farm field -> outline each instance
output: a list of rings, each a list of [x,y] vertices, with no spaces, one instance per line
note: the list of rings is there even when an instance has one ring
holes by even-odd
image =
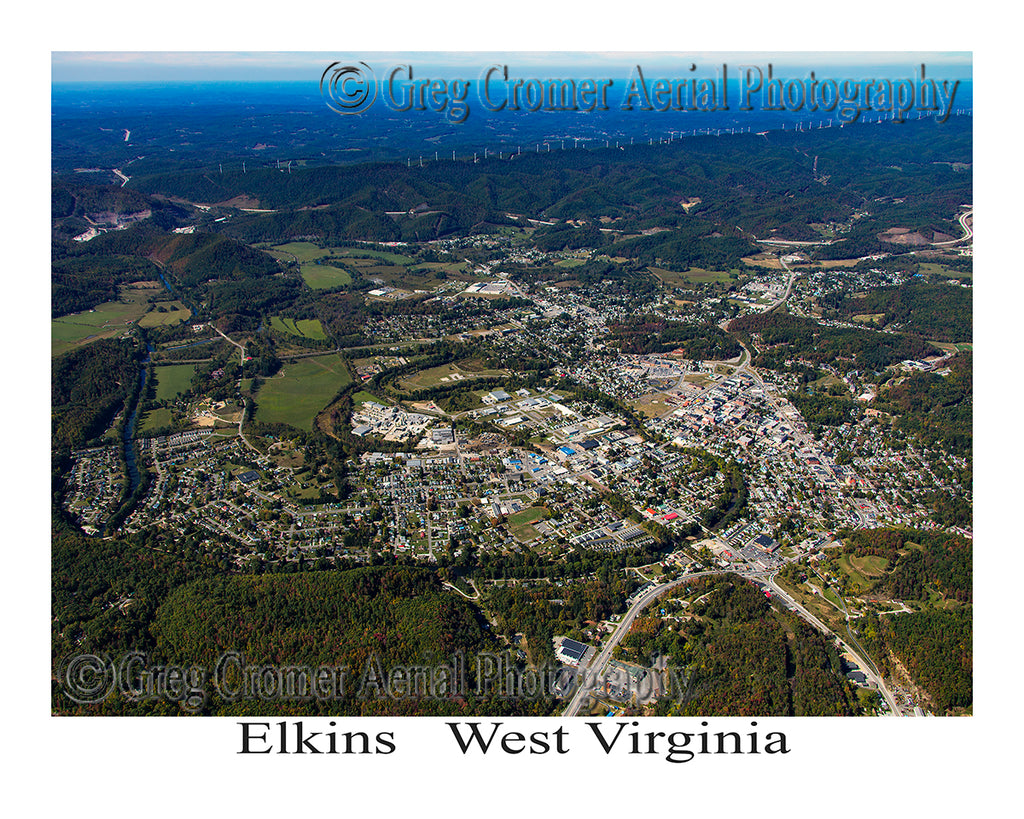
[[[656,276],[665,284],[673,287],[714,282],[728,282],[730,278],[730,271],[711,271],[699,268],[692,268],[685,272],[667,270],[650,266],[646,269]],[[736,270],[732,272],[740,272]]]
[[[51,320],[51,356],[57,356],[88,342],[103,338],[111,338],[127,330],[146,312],[149,297],[160,290],[156,288],[127,288],[123,293],[121,299],[97,305],[94,309]]]
[[[418,273],[434,271],[442,271],[447,274],[459,274],[464,273],[467,265],[467,262],[425,262],[410,267],[410,271],[414,273]]]
[[[329,253],[333,256],[337,256],[355,258],[367,258],[380,260],[397,265],[406,265],[410,264],[415,260],[411,257],[406,255],[382,251],[358,248],[331,248]]]
[[[256,397],[257,407],[256,420],[269,423],[284,423],[297,428],[309,431],[318,412],[326,406],[340,389],[351,382],[352,378],[340,356],[332,355],[304,359],[285,365],[277,376],[269,379],[263,384]]]
[[[153,372],[156,378],[156,389],[155,396],[157,400],[172,400],[189,389],[191,380],[195,373],[195,365],[191,364],[176,365],[158,366],[153,368]]]
[[[315,319],[302,319],[298,320],[273,316],[270,321],[273,329],[287,334],[317,340],[326,340],[326,336],[319,320]]]
[[[744,264],[750,266],[768,268],[776,270],[783,270],[782,265],[778,257],[768,254],[756,254],[756,255],[745,257],[741,259]]]
[[[813,263],[818,266],[827,269],[841,267],[851,267],[859,263],[860,259],[856,258],[850,259],[822,260]]]
[[[322,248],[311,242],[292,242],[274,246],[268,252],[276,258],[287,260],[295,259],[300,263],[308,262],[329,255],[329,250]]]
[[[344,269],[331,266],[312,263],[301,263],[301,275],[306,284],[314,290],[333,289],[351,284],[351,275]]]
[[[164,313],[156,309],[147,312],[139,321],[139,326],[146,327],[171,326],[187,320],[191,317],[191,311],[180,302],[163,303]]]

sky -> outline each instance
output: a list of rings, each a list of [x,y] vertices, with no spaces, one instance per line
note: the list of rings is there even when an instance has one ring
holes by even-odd
[[[52,83],[105,82],[302,81],[317,76],[323,67],[335,61],[365,61],[376,69],[410,63],[441,76],[474,76],[491,64],[505,64],[523,71],[571,71],[605,76],[611,71],[622,73],[639,64],[647,71],[684,71],[694,64],[700,72],[712,72],[724,62],[731,67],[746,64],[764,66],[768,64],[804,71],[827,68],[848,70],[862,77],[866,71],[891,72],[905,77],[923,63],[945,77],[970,80],[972,69],[971,52],[911,51],[632,51],[363,51],[344,52],[172,51],[55,51],[51,53]]]

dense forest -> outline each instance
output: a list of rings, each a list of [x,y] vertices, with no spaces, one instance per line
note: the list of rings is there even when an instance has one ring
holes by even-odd
[[[972,607],[951,610],[932,610],[888,616],[870,615],[860,627],[860,634],[875,657],[881,658],[882,665],[892,674],[894,664],[889,655],[891,651],[916,683],[926,690],[939,715],[971,707],[973,703],[973,626]]]
[[[538,587],[496,586],[491,590],[487,604],[497,617],[500,630],[509,635],[521,632],[524,636],[528,657],[533,664],[544,666],[554,662],[553,638],[558,634],[586,641],[585,630],[623,608],[631,587],[621,573],[604,573],[604,579],[568,584],[559,587],[545,585]]]
[[[73,449],[81,446],[104,431],[138,385],[140,353],[138,346],[132,341],[102,339],[53,360],[51,367],[52,442],[54,449]]]
[[[686,671],[687,689],[683,697],[659,703],[659,713],[699,716],[792,715],[802,716],[847,715],[859,712],[854,695],[842,675],[839,658],[831,644],[805,622],[771,604],[758,587],[734,575],[698,579],[686,585],[684,593],[695,601],[686,609],[672,609],[679,619],[666,621],[654,614],[639,618],[621,645],[623,658],[648,665],[659,655],[667,656],[673,665]],[[677,590],[665,596],[663,604],[670,609],[669,599],[680,596]]]
[[[846,318],[858,315],[882,316],[876,322],[876,326],[889,327],[930,339],[948,342],[970,342],[972,338],[972,289],[945,283],[930,283],[913,281],[897,286],[877,288],[855,296],[847,296],[837,305],[836,314]]]
[[[752,313],[733,320],[728,327],[731,332],[755,334],[760,338],[759,353],[752,362],[757,366],[784,369],[786,361],[797,359],[816,365],[828,364],[841,367],[838,362],[846,361],[851,369],[869,372],[877,372],[903,360],[919,358],[935,351],[925,341],[901,335],[865,330],[824,326],[813,320],[781,312]]]
[[[275,213],[238,212],[218,229],[223,235],[246,243],[311,238],[334,242],[357,239],[422,241],[511,223],[521,214],[555,220],[614,220],[606,231],[591,224],[574,230],[562,225],[538,231],[538,246],[548,249],[610,246],[615,254],[644,262],[724,269],[755,249],[749,237],[775,235],[798,240],[818,239],[813,223],[846,221],[856,209],[867,214],[833,244],[816,249],[817,257],[849,257],[891,249],[877,234],[895,224],[930,234],[956,231],[954,216],[962,202],[970,201],[971,175],[958,172],[952,163],[971,162],[970,124],[951,120],[940,129],[929,123],[909,123],[900,128],[849,127],[840,132],[773,133],[769,140],[755,135],[735,135],[727,139],[695,138],[657,146],[636,145],[614,150],[569,150],[522,154],[513,162],[494,157],[478,162],[430,162],[418,168],[392,162],[356,165],[315,164],[287,170],[253,160],[248,169],[179,167],[159,170],[149,161],[115,197],[103,198],[71,175],[56,177],[52,215],[71,231],[85,224],[81,217],[98,209],[121,213],[152,212],[151,220],[167,229],[196,203],[245,202],[247,206]],[[820,172],[829,174],[828,189],[815,183],[815,158]],[[696,208],[680,208],[681,197],[701,201]],[[903,193],[898,201],[889,194],[896,187]]]
[[[969,457],[973,447],[973,355],[969,351],[957,354],[949,364],[950,374],[943,376],[933,372],[914,373],[897,383],[882,390],[876,403],[877,408],[896,414],[896,427],[904,433],[915,437],[928,447],[940,447],[955,454]]]
[[[636,354],[663,353],[679,349],[686,358],[697,360],[727,360],[740,355],[742,349],[736,341],[712,322],[689,324],[669,321],[657,316],[632,316],[620,322],[610,322],[610,340],[615,341],[623,352]]]
[[[212,714],[317,712],[331,715],[513,713],[547,712],[552,703],[546,698],[522,702],[505,699],[506,691],[478,694],[475,657],[481,652],[496,652],[499,647],[480,611],[459,596],[442,588],[438,572],[422,568],[390,566],[267,574],[225,575],[209,558],[174,556],[119,541],[99,541],[68,535],[54,539],[54,657],[58,666],[63,656],[84,651],[111,656],[128,651],[142,651],[149,663],[195,666],[210,673],[225,656],[240,656],[247,667],[343,668],[344,687],[319,703],[308,697],[288,701],[239,699],[221,696],[226,690],[207,679],[204,702],[190,704],[189,710]],[[180,712],[178,704],[166,700],[141,702],[117,695],[95,706],[76,706],[56,687],[54,708],[63,713],[163,714]],[[411,691],[389,688],[388,676],[396,668],[439,668],[441,683]],[[230,667],[237,673],[241,660]]]
[[[973,554],[972,541],[958,535],[937,531],[886,528],[882,529],[843,530],[838,533],[849,553],[856,555],[876,555],[888,558],[890,568],[878,591],[895,598],[922,601],[928,599],[929,589],[947,599],[967,604],[973,601]]]
[[[54,318],[91,309],[104,302],[116,300],[119,296],[120,286],[131,282],[156,280],[160,271],[152,262],[143,259],[117,255],[89,254],[54,259],[51,268],[51,316]]]

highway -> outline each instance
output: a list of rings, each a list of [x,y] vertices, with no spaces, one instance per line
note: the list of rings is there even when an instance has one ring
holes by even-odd
[[[653,588],[636,600],[623,617],[601,651],[597,655],[587,666],[580,668],[580,684],[562,715],[567,717],[576,715],[595,687],[595,683],[604,678],[604,672],[611,658],[615,648],[628,632],[634,620],[644,608],[665,592],[694,578],[723,573],[719,571],[710,571],[690,574]]]
[[[729,569],[697,572],[657,586],[649,590],[633,603],[599,652],[589,663],[579,668],[580,684],[563,712],[564,717],[576,716],[594,691],[598,689],[600,681],[606,679],[606,671],[615,648],[626,635],[637,616],[651,603],[667,591],[696,578],[732,572],[745,578],[765,583],[784,606],[795,612],[817,629],[833,639],[849,654],[855,658],[868,679],[874,683],[894,716],[906,716],[875,667],[862,653],[840,637],[814,615],[792,598],[774,582],[774,573],[754,571],[738,571]]]
[[[827,626],[790,596],[775,583],[773,574],[766,581],[773,594],[779,598],[785,605],[798,613],[806,620],[825,634],[834,638],[842,647],[845,651],[855,658],[868,679],[874,683],[885,700],[894,716],[902,716],[906,715],[899,707],[895,699],[878,673],[873,663],[862,654],[862,650],[856,650],[846,641],[837,635]]]
[[[967,223],[967,219],[971,219],[973,224],[973,206],[958,217],[958,221],[965,235],[957,239],[940,242],[931,242],[932,246],[938,247],[958,244],[973,239],[973,231],[972,226]]]

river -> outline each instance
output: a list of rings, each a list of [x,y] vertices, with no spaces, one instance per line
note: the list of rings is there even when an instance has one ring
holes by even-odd
[[[136,460],[136,453],[134,445],[134,434],[140,408],[145,399],[145,393],[148,375],[148,369],[153,349],[151,345],[147,344],[147,355],[141,366],[139,392],[127,422],[124,428],[122,438],[123,442],[126,471],[129,481],[129,487],[128,498],[132,495],[138,487],[141,481],[141,477]]]

